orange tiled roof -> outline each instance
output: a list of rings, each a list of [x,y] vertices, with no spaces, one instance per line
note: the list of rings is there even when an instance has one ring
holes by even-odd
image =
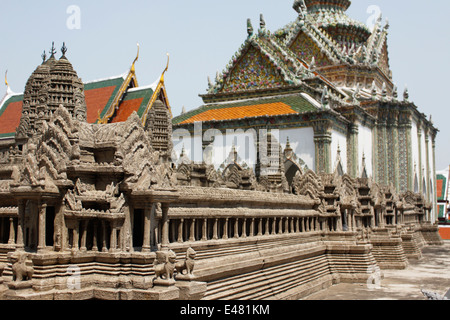
[[[214,109],[203,112],[193,116],[186,120],[180,123],[183,124],[192,123],[196,122],[218,120],[226,120],[241,119],[247,117],[255,117],[268,115],[271,116],[289,114],[294,114],[299,113],[294,110],[288,105],[284,103],[280,102],[275,102],[277,103],[272,103],[237,107]]]
[[[2,114],[1,117],[0,135],[15,132],[20,123],[21,116],[22,112],[23,102],[21,101],[17,101],[19,102],[13,102],[8,105]]]
[[[444,181],[440,179],[438,179],[437,182],[437,197],[440,198],[444,196],[444,185],[443,187]]]
[[[122,102],[115,116],[111,122],[114,123],[122,122],[126,121],[129,117],[134,111],[138,112],[138,111],[141,106],[144,99],[145,98],[137,98],[139,99],[135,99]]]
[[[111,98],[111,96],[116,88],[116,86],[111,86],[107,87],[87,90],[85,92],[85,99],[87,107],[87,123],[95,123],[97,120],[99,115],[98,114],[99,111],[102,112],[107,104]]]

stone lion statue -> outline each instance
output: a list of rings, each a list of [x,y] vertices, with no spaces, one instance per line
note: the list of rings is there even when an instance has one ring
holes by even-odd
[[[186,259],[182,262],[180,262],[175,265],[176,271],[177,271],[179,275],[186,275],[193,276],[193,269],[194,271],[196,253],[194,249],[190,248],[187,251],[186,255]],[[186,271],[186,273],[183,272]]]
[[[156,280],[174,281],[174,275],[176,259],[176,254],[171,250],[169,251],[160,251],[156,253],[156,259],[154,267],[156,277],[155,281]]]
[[[26,261],[28,256],[24,253],[19,253],[17,260],[12,266],[13,276],[13,281],[21,282],[22,281],[32,280],[32,277],[34,273],[34,268],[31,266],[27,266]]]

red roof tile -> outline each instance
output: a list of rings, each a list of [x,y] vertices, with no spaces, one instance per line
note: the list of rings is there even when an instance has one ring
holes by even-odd
[[[120,107],[117,111],[115,116],[112,120],[111,123],[115,123],[122,122],[126,121],[129,117],[134,111],[138,112],[139,109],[144,99],[145,98],[140,98],[136,99],[125,101],[120,104]]]
[[[87,123],[94,123],[98,120],[99,112],[101,113],[104,109],[110,99],[112,94],[116,88],[116,86],[111,86],[107,87],[88,90],[85,91],[85,97],[87,108]]]
[[[0,128],[0,134],[6,134],[10,133],[15,132],[20,123],[22,111],[23,104],[22,100],[17,102],[13,102],[8,105],[2,114],[0,118],[1,125]]]

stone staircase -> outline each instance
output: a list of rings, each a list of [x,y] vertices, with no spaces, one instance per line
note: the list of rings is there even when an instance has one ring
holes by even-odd
[[[209,282],[207,294],[205,295],[204,300],[251,300],[274,299],[288,299],[299,294],[302,286],[306,286],[305,290],[310,288],[313,283],[321,284],[320,287],[329,287],[332,283],[332,279],[327,257],[322,255],[288,263],[259,270],[245,274]]]

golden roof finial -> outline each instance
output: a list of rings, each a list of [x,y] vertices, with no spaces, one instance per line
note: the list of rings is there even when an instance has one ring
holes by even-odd
[[[164,76],[167,71],[168,71],[170,59],[170,55],[171,54],[167,53],[167,63],[166,67],[161,76],[161,80],[159,81],[164,82]]]
[[[139,59],[140,45],[141,44],[137,43],[137,55],[135,59],[132,64],[131,71],[133,73],[135,73],[135,64],[138,60]]]
[[[7,76],[8,70],[6,70],[5,75],[5,84],[8,88],[9,86],[9,84],[7,80]]]

